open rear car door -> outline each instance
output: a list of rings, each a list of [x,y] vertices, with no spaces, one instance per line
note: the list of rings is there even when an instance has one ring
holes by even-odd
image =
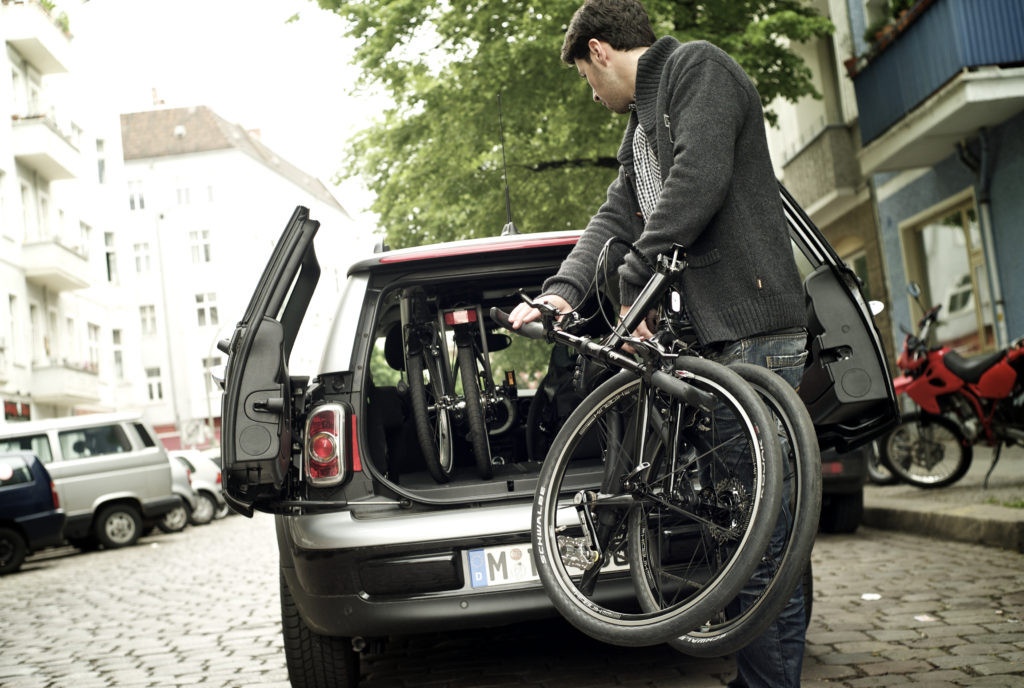
[[[838,255],[792,196],[780,185],[784,209],[793,242],[810,264],[811,270],[804,278],[809,334],[807,366],[798,392],[807,406],[814,423],[822,449],[834,448],[842,453],[875,439],[899,423],[900,413],[884,349],[869,306],[863,298],[857,277]]]
[[[304,388],[303,380],[293,380],[288,374],[288,360],[298,331],[321,273],[312,244],[320,223],[308,218],[308,209],[298,206],[275,247],[242,319],[237,325],[230,339],[218,346],[228,355],[222,400],[222,478],[226,499],[236,511],[251,517],[254,509],[265,510],[281,497],[291,461],[293,432],[292,415],[295,387]]]

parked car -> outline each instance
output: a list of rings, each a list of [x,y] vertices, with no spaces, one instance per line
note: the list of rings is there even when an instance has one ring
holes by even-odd
[[[164,533],[180,532],[189,524],[191,517],[197,506],[198,497],[192,486],[191,470],[185,464],[173,456],[169,456],[168,459],[171,469],[173,491],[180,499],[180,505],[162,516],[157,522],[157,527]]]
[[[177,450],[171,452],[171,456],[187,467],[191,474],[192,482],[192,487],[196,494],[197,504],[193,510],[190,521],[193,525],[204,525],[227,514],[227,507],[221,487],[221,471],[219,466],[207,457],[202,455],[198,450]]]
[[[72,544],[82,549],[115,548],[133,545],[144,531],[155,525],[157,520],[180,504],[180,498],[173,493],[168,458],[151,427],[138,413],[96,414],[18,423],[0,426],[0,452],[27,451],[34,453],[49,471],[66,514],[65,538]]]
[[[354,685],[358,680],[358,651],[381,644],[389,635],[504,624],[554,614],[530,562],[530,509],[541,461],[529,451],[536,431],[529,423],[538,380],[553,363],[550,345],[503,334],[480,315],[494,305],[508,311],[524,293],[536,295],[580,236],[578,232],[514,235],[383,252],[352,265],[326,341],[318,373],[312,378],[290,374],[288,359],[320,271],[312,243],[320,225],[299,207],[288,224],[229,344],[222,412],[224,485],[231,507],[247,516],[258,510],[276,513],[284,642],[291,679],[301,685]],[[889,428],[899,415],[879,336],[853,275],[787,194],[782,192],[808,298],[809,358],[800,392],[815,421],[822,447],[846,453]],[[454,474],[444,483],[429,472],[415,431],[404,352],[413,298],[427,309],[417,317],[433,322],[477,323],[477,336],[491,347],[491,363],[503,378],[500,397],[509,401],[488,425],[493,478],[481,478],[469,446],[456,424],[437,428],[453,439]]]
[[[45,548],[62,544],[65,518],[56,489],[44,465],[31,452],[11,452],[0,454],[0,576],[18,571],[27,555]]]

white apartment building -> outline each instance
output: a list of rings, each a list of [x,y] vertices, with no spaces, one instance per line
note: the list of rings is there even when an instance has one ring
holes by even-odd
[[[119,123],[116,112],[102,113],[80,88],[70,36],[60,21],[34,0],[3,0],[0,9],[0,98],[7,115],[0,124],[0,397],[4,406],[3,423],[128,407],[136,399],[130,384],[120,382],[114,371],[139,369],[139,357],[126,343],[137,336],[136,318],[126,320],[126,313],[104,288],[110,242],[124,222]]]
[[[320,181],[289,164],[261,143],[257,135],[221,118],[206,106],[149,110],[120,116],[127,185],[123,202],[128,210],[126,253],[118,256],[119,281],[129,294],[140,329],[139,350],[141,356],[144,411],[167,447],[187,446],[206,447],[217,441],[221,394],[209,375],[226,361],[216,342],[229,336],[242,315],[276,241],[297,205],[305,206],[322,226],[319,239],[336,246],[324,264],[316,299],[323,307],[311,307],[304,329],[307,333],[326,324],[343,283],[345,267],[364,244],[345,210]],[[314,336],[304,338],[314,349],[293,355],[292,372],[312,373],[319,354]]]
[[[142,410],[169,447],[207,446],[216,441],[221,394],[207,374],[225,361],[215,342],[228,336],[242,313],[273,246],[296,206],[305,205],[323,226],[317,243],[332,246],[304,332],[317,331],[330,318],[347,263],[371,249],[370,232],[358,233],[343,208],[320,181],[289,164],[247,132],[204,107],[154,110],[118,116],[90,97],[91,76],[75,69],[74,44],[65,24],[36,0],[0,0],[0,102],[11,114],[0,123],[0,397],[5,411],[0,423],[113,410]],[[291,361],[294,374],[312,374],[319,356],[317,336],[301,337]]]

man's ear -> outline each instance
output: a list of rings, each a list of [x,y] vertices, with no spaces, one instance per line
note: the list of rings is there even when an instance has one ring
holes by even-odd
[[[607,64],[609,57],[609,45],[595,38],[591,38],[588,41],[589,54],[591,63],[596,62],[604,66]]]

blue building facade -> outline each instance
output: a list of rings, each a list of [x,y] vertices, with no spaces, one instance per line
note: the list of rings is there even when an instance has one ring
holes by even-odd
[[[879,32],[870,46],[861,35],[869,21],[863,0],[846,0],[852,43],[860,56],[846,63],[856,92],[860,146],[857,156],[862,173],[869,179],[877,212],[878,239],[894,325],[912,327],[920,316],[920,308],[904,291],[909,281],[922,285],[922,306],[943,304],[938,339],[968,353],[991,351],[1024,334],[1024,3],[1019,0],[920,0],[907,13]],[[892,327],[895,346],[902,337],[898,327]]]

